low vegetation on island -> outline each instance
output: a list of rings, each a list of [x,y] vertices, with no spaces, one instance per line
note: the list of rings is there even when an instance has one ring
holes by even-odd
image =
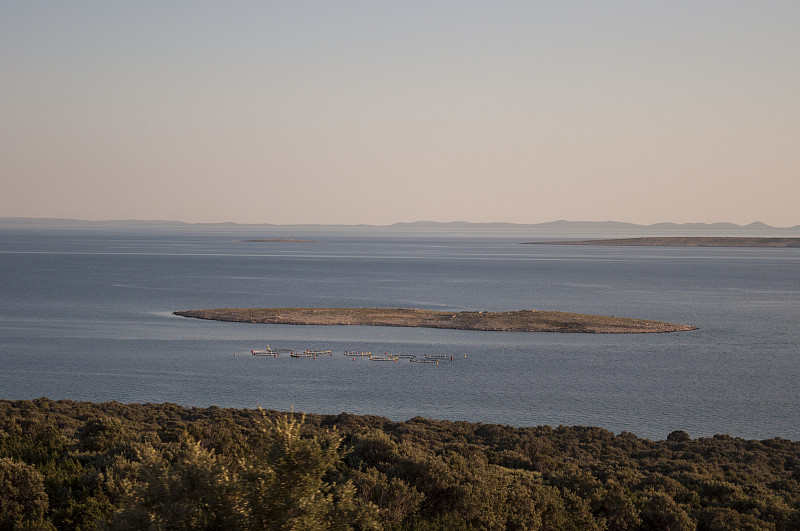
[[[566,245],[629,246],[653,246],[676,247],[756,247],[779,248],[800,248],[800,238],[735,237],[640,237],[638,238],[628,238],[584,240],[550,241],[523,242],[527,244]]]
[[[363,308],[219,308],[211,309],[177,311],[173,313],[179,316],[220,321],[273,324],[312,325],[349,325],[415,327],[492,331],[594,333],[651,333],[696,330],[694,326],[648,320],[581,314],[564,312],[527,310],[498,312],[468,311],[449,312],[413,309]]]
[[[717,529],[800,530],[800,443],[783,439],[745,440],[724,435],[695,439],[677,430],[658,442],[592,427],[521,427],[415,418],[400,423],[376,416],[292,414],[248,409],[188,408],[172,404],[129,404],[40,400],[0,400],[0,529],[366,529],[421,530],[483,529],[664,530]]]

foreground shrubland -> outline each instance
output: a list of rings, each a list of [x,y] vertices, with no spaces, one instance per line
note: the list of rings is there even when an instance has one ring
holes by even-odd
[[[416,418],[402,423],[372,416],[286,414],[271,411],[181,407],[173,404],[89,403],[41,399],[30,401],[0,401],[0,529],[149,529],[800,529],[800,443],[779,439],[752,441],[722,435],[694,440],[681,431],[660,442],[588,427],[528,428]]]

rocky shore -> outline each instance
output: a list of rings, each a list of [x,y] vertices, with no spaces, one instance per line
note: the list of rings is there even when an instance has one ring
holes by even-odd
[[[414,327],[492,331],[584,333],[657,333],[696,330],[695,326],[647,320],[551,311],[537,311],[529,310],[494,312],[461,311],[449,312],[413,309],[357,308],[220,308],[179,311],[173,313],[178,316],[219,321],[272,324],[315,325],[348,325]]]

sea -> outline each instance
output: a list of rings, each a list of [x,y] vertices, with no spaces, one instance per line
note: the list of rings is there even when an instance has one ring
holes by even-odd
[[[578,234],[516,229],[431,229],[371,227],[93,226],[14,226],[0,228],[0,398],[152,403],[268,409],[326,414],[370,414],[401,421],[416,417],[523,426],[587,425],[658,440],[679,429],[696,438],[722,434],[751,439],[786,438],[800,441],[800,249],[559,246],[524,242],[630,234]],[[552,310],[650,319],[698,326],[696,331],[658,334],[585,334],[494,332],[389,327],[271,325],[207,321],[174,316],[173,311],[217,307],[387,307],[455,311]],[[343,354],[350,351],[419,356],[453,356],[437,363],[379,362]],[[330,350],[332,354],[309,358],[253,356],[252,349]]]

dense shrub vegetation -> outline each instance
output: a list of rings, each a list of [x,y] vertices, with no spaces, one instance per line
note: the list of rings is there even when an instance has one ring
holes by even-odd
[[[680,529],[800,529],[800,442],[776,439],[762,441],[744,440],[721,435],[693,440],[680,430],[663,441],[653,441],[592,427],[522,428],[475,423],[436,421],[419,418],[400,423],[373,416],[288,414],[269,411],[182,407],[172,404],[87,403],[41,399],[30,401],[0,401],[0,529],[180,529]]]

